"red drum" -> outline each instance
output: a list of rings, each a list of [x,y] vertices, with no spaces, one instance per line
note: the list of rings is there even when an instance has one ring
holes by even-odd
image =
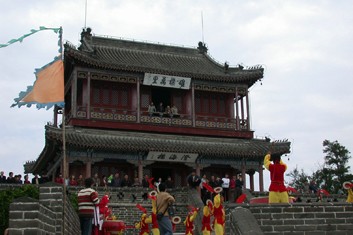
[[[123,234],[123,233],[125,229],[125,223],[121,220],[105,220],[103,223],[102,228],[104,232],[104,234],[111,234],[109,235],[118,234]]]

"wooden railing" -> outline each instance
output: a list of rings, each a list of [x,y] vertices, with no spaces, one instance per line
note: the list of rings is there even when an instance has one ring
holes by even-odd
[[[71,115],[67,118],[89,119],[126,122],[137,122],[139,118],[140,123],[146,123],[162,125],[175,126],[190,127],[195,126],[199,128],[214,129],[235,130],[250,131],[247,119],[240,119],[232,118],[221,116],[216,116],[196,115],[194,125],[193,124],[192,116],[190,114],[182,113],[175,115],[171,115],[166,113],[162,113],[156,112],[151,114],[146,110],[144,109],[140,111],[140,118],[136,110],[131,110],[114,108],[96,107],[91,107],[88,111],[88,107],[78,106],[77,109],[76,115],[69,114]]]

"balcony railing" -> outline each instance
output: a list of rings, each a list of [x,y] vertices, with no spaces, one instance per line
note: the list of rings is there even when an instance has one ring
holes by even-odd
[[[215,116],[195,115],[195,124],[193,125],[192,115],[182,113],[172,116],[168,114],[158,112],[151,114],[146,111],[141,111],[139,118],[136,110],[132,110],[112,108],[92,107],[88,111],[86,107],[78,106],[75,118],[82,119],[88,119],[109,121],[116,122],[124,122],[137,123],[139,119],[141,123],[146,123],[156,125],[160,125],[180,127],[190,127],[194,126],[199,128],[203,128],[231,130],[241,130],[245,131],[249,130],[248,123],[246,119],[240,119],[232,118],[221,116]],[[67,118],[74,118],[69,111],[70,116]]]

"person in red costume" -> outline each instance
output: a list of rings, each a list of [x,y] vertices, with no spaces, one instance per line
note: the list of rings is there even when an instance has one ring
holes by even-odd
[[[185,235],[193,235],[194,233],[193,234],[194,226],[194,221],[196,217],[199,210],[199,208],[192,208],[192,209],[188,214],[184,222],[184,223],[186,227]]]
[[[144,213],[141,216],[141,217],[140,221],[135,224],[135,228],[138,229],[140,229],[139,235],[149,235],[150,233],[149,224],[152,223],[152,219],[147,217],[147,210],[139,204],[137,204],[136,207]]]
[[[207,200],[206,203],[206,204],[203,209],[202,226],[202,234],[205,235],[210,235],[212,230],[211,225],[211,213],[213,206],[213,204],[211,200]]]
[[[214,223],[213,221],[214,227],[214,231],[216,235],[224,235],[225,233],[225,211],[223,207],[223,197],[222,197],[219,192],[214,198],[213,207],[212,213],[214,217]]]
[[[156,200],[156,196],[150,195],[149,193],[148,198],[150,198],[152,203],[152,207],[151,216],[150,214],[149,218],[151,221],[152,227],[151,231],[153,235],[160,235],[160,233],[157,218],[157,209]]]
[[[287,189],[285,185],[284,184],[284,175],[287,168],[287,165],[283,163],[279,155],[272,155],[271,157],[271,152],[268,152],[265,157],[264,160],[264,167],[268,170],[270,171],[270,175],[271,183],[269,189],[269,203],[289,203],[289,199]],[[272,161],[273,163],[270,162]]]

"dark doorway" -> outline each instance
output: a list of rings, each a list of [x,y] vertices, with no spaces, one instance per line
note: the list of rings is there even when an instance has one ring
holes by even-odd
[[[153,168],[152,171],[152,176],[154,179],[154,181],[158,181],[159,178],[163,179],[162,180],[162,182],[165,182],[169,176],[172,177],[172,173],[173,173],[171,168]]]
[[[156,107],[158,112],[158,108],[161,101],[162,102],[164,107],[172,105],[171,104],[171,94],[170,89],[163,88],[157,87],[152,87],[151,92],[151,94],[152,100]]]

